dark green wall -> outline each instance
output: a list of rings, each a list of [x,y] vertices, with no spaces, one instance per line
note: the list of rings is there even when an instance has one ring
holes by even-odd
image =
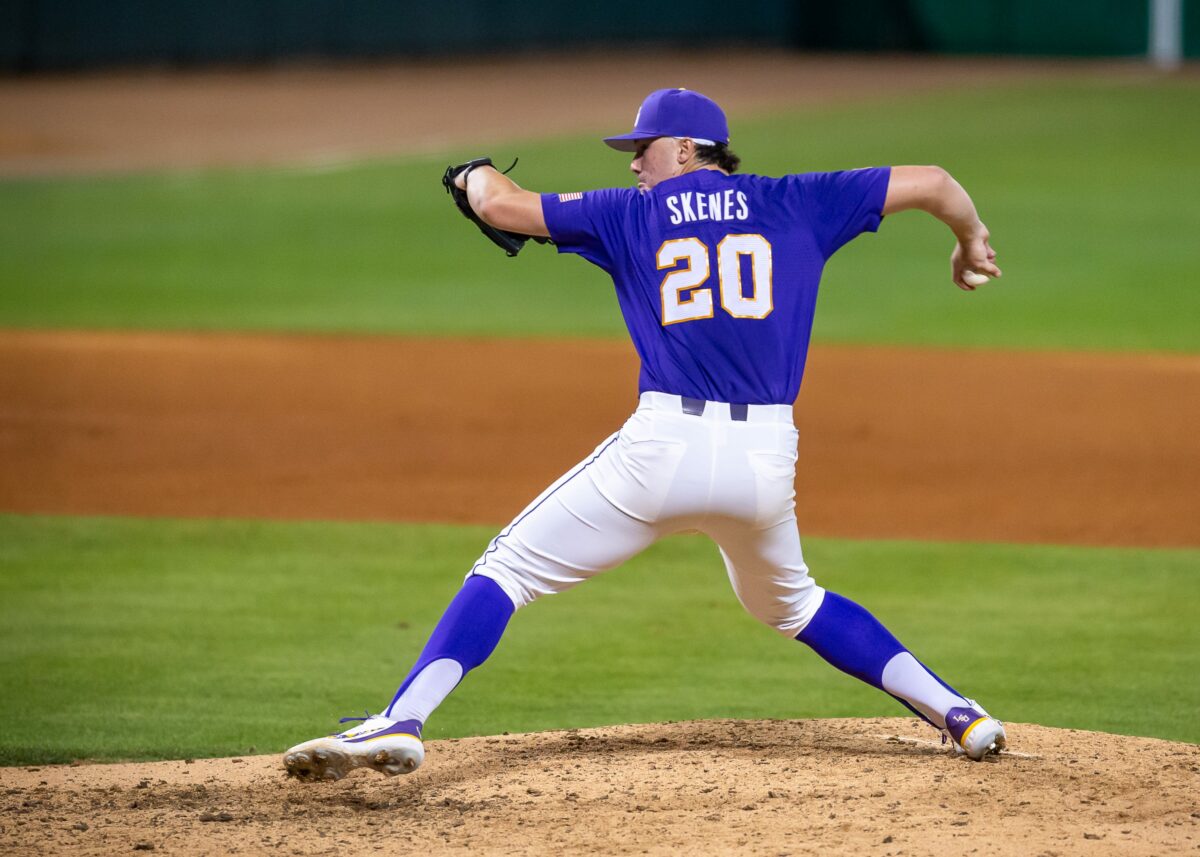
[[[792,33],[793,4],[785,0],[740,0],[736,19],[722,24],[731,6],[723,0],[687,0],[688,14],[648,15],[646,0],[608,0],[604,4],[562,2],[558,0],[437,0],[194,0],[0,0],[0,67],[28,69],[72,68],[114,64],[236,62],[292,57],[358,57],[411,56],[651,43],[683,46],[734,41],[787,45]]]
[[[800,45],[813,48],[919,50],[953,53],[1100,56],[1133,56],[1146,54],[1149,31],[1149,12],[1147,0],[999,0],[909,0],[895,3],[888,0],[860,0],[842,3],[801,3]],[[1200,55],[1199,0],[1190,0],[1185,4],[1188,56]]]
[[[690,0],[678,6],[641,0],[607,0],[603,3],[572,3],[565,0],[438,0],[423,3],[406,0],[13,0],[0,0],[0,70],[31,70],[82,68],[110,65],[264,61],[292,57],[360,57],[413,56],[598,46],[693,46],[735,42],[829,50],[875,50],[1116,56],[1145,54],[1148,28],[1147,0],[771,0]],[[1185,0],[1186,54],[1200,57],[1200,0]]]

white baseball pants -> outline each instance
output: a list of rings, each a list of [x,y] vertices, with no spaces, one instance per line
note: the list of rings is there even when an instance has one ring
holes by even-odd
[[[719,545],[735,594],[751,614],[788,637],[796,637],[820,607],[824,592],[807,574],[796,523],[794,483],[798,436],[790,406],[704,403],[702,413],[694,413],[700,403],[664,393],[645,392],[631,418],[588,457],[554,483],[494,539],[470,572],[493,579],[519,608],[544,595],[561,592],[632,557],[663,536],[694,529],[708,535]]]

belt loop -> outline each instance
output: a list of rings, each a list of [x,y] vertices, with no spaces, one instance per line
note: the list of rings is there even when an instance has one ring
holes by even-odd
[[[706,400],[681,396],[682,412],[689,415],[700,416],[705,412]]]
[[[733,421],[747,421],[748,417],[748,404],[734,404],[730,403],[730,416]]]

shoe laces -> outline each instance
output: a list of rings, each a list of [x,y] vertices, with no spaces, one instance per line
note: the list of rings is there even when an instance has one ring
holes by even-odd
[[[356,716],[346,717],[339,718],[339,723],[356,722],[364,722],[375,717],[380,717],[384,715],[373,715],[368,710],[364,710],[364,716],[360,717]]]

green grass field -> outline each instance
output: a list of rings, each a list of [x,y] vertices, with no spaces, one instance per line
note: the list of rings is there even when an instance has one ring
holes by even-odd
[[[493,533],[487,529],[405,525],[167,521],[0,516],[1,717],[11,726],[0,735],[0,763],[14,764],[96,759],[173,758],[276,751],[335,726],[337,717],[385,705],[464,573]],[[1200,551],[1104,550],[1020,546],[809,540],[806,553],[818,581],[868,605],[930,666],[1008,719],[1198,742],[1200,632],[1194,620]],[[705,717],[905,716],[892,700],[834,671],[801,645],[781,638],[740,610],[714,546],[699,536],[665,541],[617,571],[518,613],[495,656],[451,697],[428,725],[430,738]]]
[[[273,751],[329,730],[340,717],[385,705],[468,567],[493,533],[480,528],[0,516],[0,710],[9,726],[0,735],[0,765],[76,759],[169,758]],[[734,143],[750,170],[769,174],[885,163],[941,163],[971,189],[994,236],[1006,278],[969,296],[946,280],[949,234],[926,216],[902,214],[841,252],[828,269],[815,334],[825,341],[1200,352],[1200,289],[1195,288],[1200,81],[1193,80],[1083,82],[934,95],[734,121]],[[624,336],[606,277],[585,263],[533,246],[507,261],[455,213],[437,181],[445,164],[475,153],[457,152],[329,170],[217,171],[115,178],[0,182],[0,327],[334,331],[506,336]],[[813,540],[805,544],[818,581],[867,605],[937,671],[1007,719],[1199,742],[1200,552]],[[758,625],[737,607],[713,545],[700,538],[676,538],[583,588],[533,605],[518,616],[493,659],[452,696],[429,724],[429,737],[705,717],[903,716],[904,709]],[[589,137],[518,143],[492,152],[498,160],[519,152],[518,179],[530,187],[561,191],[624,184],[626,160]]]
[[[1200,291],[1194,287],[1195,242],[1200,230],[1200,171],[1195,169],[1195,140],[1200,139],[1200,81],[1186,79],[1157,82],[1095,81],[947,93],[734,122],[734,142],[749,170],[768,174],[892,163],[941,163],[973,193],[994,236],[1006,279],[976,294],[960,294],[948,281],[949,234],[922,214],[901,214],[842,251],[829,267],[815,331],[819,340],[949,345],[1182,350],[1200,349]],[[610,286],[603,273],[577,258],[559,259],[550,248],[531,247],[517,260],[507,260],[454,211],[438,181],[443,164],[472,153],[461,152],[326,171],[230,171],[83,180],[7,181],[0,187],[0,326],[301,330],[500,335],[624,335]],[[521,154],[516,177],[529,187],[557,191],[627,184],[627,160],[590,137],[516,143],[493,152],[497,160]]]

